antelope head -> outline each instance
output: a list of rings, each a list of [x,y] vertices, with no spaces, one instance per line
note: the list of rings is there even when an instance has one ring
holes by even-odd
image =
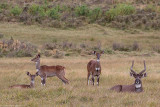
[[[130,69],[131,70],[130,75],[131,77],[132,75],[135,79],[135,83],[134,83],[136,88],[141,88],[142,86],[141,78],[146,77],[148,75],[145,73],[146,69],[146,65],[144,60],[144,68],[141,72],[137,74],[133,69],[134,61],[132,61],[132,65]]]
[[[30,78],[32,83],[33,82],[35,81],[35,77],[39,75],[38,74],[32,75],[28,72],[27,73],[27,74]]]
[[[38,54],[32,59],[31,60],[31,61],[36,62],[38,62],[40,59],[40,54]]]
[[[101,54],[104,54],[104,51],[98,52],[94,51],[92,52],[96,55],[97,61],[98,63],[100,60]]]
[[[35,77],[39,75],[38,74],[32,75],[28,72],[27,73],[27,74],[30,78],[31,79],[30,86],[30,87],[34,87]]]

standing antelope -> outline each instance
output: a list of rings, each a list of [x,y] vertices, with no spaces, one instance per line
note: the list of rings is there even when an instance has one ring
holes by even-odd
[[[141,78],[144,77],[146,77],[147,74],[145,73],[146,69],[145,60],[144,63],[144,70],[142,70],[138,75],[133,69],[134,61],[132,61],[132,65],[130,69],[131,70],[130,75],[131,77],[132,75],[135,79],[135,80],[134,84],[130,85],[117,85],[111,88],[111,90],[114,90],[118,92],[142,92],[143,91]]]
[[[35,74],[37,75],[31,75],[28,71],[27,74],[30,78],[31,80],[30,85],[23,85],[25,84],[21,85],[15,85],[8,87],[11,88],[22,88],[20,89],[29,88],[33,88],[34,86],[35,77],[39,75]]]
[[[65,77],[65,67],[58,65],[54,66],[50,66],[44,65],[40,66],[40,54],[36,55],[36,57],[30,60],[36,62],[36,67],[37,73],[35,74],[38,74],[41,78],[41,83],[44,87],[46,80],[46,78],[49,77],[57,76],[58,78],[62,80],[62,82],[66,83],[64,84],[69,84],[69,82]]]
[[[99,82],[101,71],[100,58],[101,54],[105,53],[103,51],[99,53],[96,52],[96,51],[92,52],[96,55],[97,59],[95,62],[95,60],[91,60],[87,65],[88,74],[87,77],[87,85],[89,85],[89,79],[91,74],[92,76],[92,82],[94,86],[94,79],[96,75],[97,77],[97,85],[99,85]]]

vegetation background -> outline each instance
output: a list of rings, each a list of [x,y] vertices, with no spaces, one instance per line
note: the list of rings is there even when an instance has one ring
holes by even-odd
[[[0,3],[0,70],[0,106],[54,106],[83,106],[99,106],[101,107],[106,106],[121,107],[125,106],[142,107],[158,107],[160,95],[158,92],[160,88],[159,85],[160,82],[159,77],[159,68],[160,39],[159,35],[160,21],[160,4],[159,0],[77,0],[1,0]],[[8,87],[15,84],[29,84],[30,80],[26,74],[27,70],[33,74],[36,72],[34,63],[29,60],[39,52],[42,54],[41,65],[61,65],[66,67],[66,76],[70,81],[70,85],[64,85],[57,77],[47,78],[46,84],[45,88],[40,86],[40,77],[36,77],[35,88],[31,89],[9,89]],[[109,90],[113,85],[120,84],[132,84],[135,80],[129,76],[129,70],[132,60],[135,60],[135,71],[140,72],[143,68],[143,60],[146,60],[147,70],[147,77],[141,80],[143,81],[144,92],[140,93],[118,93]],[[100,86],[87,86],[87,71],[86,67],[88,62],[96,57],[92,53],[93,50],[99,51],[103,49],[105,53],[101,56],[102,73],[100,79]]]

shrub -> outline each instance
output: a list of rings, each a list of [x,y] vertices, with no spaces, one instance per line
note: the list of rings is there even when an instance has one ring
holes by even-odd
[[[38,12],[39,6],[34,4],[29,8],[29,13],[33,15],[36,15]]]
[[[42,17],[46,15],[45,8],[47,7],[39,7],[38,10],[38,15],[42,16]]]
[[[101,8],[96,8],[90,11],[90,15],[89,15],[92,22],[96,21],[97,19],[101,17],[102,13],[102,12]]]
[[[17,6],[13,7],[10,11],[12,15],[17,16],[21,14],[22,12],[22,8],[21,8]]]
[[[114,20],[114,18],[120,15],[129,15],[134,13],[135,11],[135,7],[131,5],[125,4],[118,4],[118,6],[117,4],[115,8],[112,8],[108,11],[106,13],[107,20],[110,21]]]
[[[106,48],[104,51],[105,54],[114,54],[114,51],[112,49]]]
[[[0,5],[0,9],[6,9],[10,6],[7,5],[9,4],[3,3],[1,4]]]
[[[151,4],[150,4],[146,6],[144,10],[149,11],[156,12],[157,9],[156,6],[155,6]]]
[[[33,55],[31,51],[27,50],[20,50],[16,52],[16,57],[32,57]]]
[[[45,49],[50,50],[56,49],[56,45],[55,45],[51,43],[46,43],[44,46]]]
[[[78,16],[88,16],[89,14],[89,8],[85,5],[81,5],[83,6],[79,6],[75,8],[75,14]]]
[[[46,12],[45,13],[46,7],[45,6],[41,6],[34,4],[29,8],[29,12],[30,14],[35,16],[36,15],[45,16]]]
[[[128,46],[124,46],[124,44],[118,43],[113,43],[112,48],[115,52],[116,50],[121,51],[130,51],[129,47]]]
[[[49,51],[45,51],[44,54],[47,58],[48,57],[52,56],[51,52]]]
[[[61,16],[60,15],[57,9],[55,8],[51,8],[47,13],[48,16],[54,19],[57,19]]]
[[[57,58],[63,58],[64,57],[64,53],[59,51],[56,51],[56,54],[52,57]]]

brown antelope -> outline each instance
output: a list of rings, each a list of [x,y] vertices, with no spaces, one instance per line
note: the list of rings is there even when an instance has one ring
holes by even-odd
[[[33,88],[34,87],[35,77],[39,75],[35,74],[37,75],[31,75],[28,71],[27,74],[30,78],[31,80],[30,85],[24,85],[26,84],[19,85],[15,85],[8,87],[11,88],[22,88],[20,89],[29,88]]]
[[[99,53],[95,51],[93,52],[96,56],[97,58],[96,62],[95,60],[91,60],[87,65],[88,74],[87,77],[87,85],[89,85],[89,79],[91,74],[92,76],[92,82],[94,86],[94,79],[96,75],[97,77],[97,85],[99,85],[99,82],[101,71],[100,58],[101,54],[105,53],[103,51]]]
[[[135,80],[134,84],[130,85],[117,85],[111,88],[111,90],[114,90],[118,92],[142,92],[143,90],[141,78],[144,77],[146,77],[148,75],[145,73],[146,69],[145,60],[144,63],[144,70],[142,70],[138,75],[133,69],[134,61],[132,61],[132,65],[130,69],[131,70],[130,75],[131,77],[132,75],[135,79]]]
[[[69,82],[65,77],[65,67],[58,65],[54,66],[50,66],[44,65],[40,66],[40,54],[36,55],[33,59],[30,60],[36,62],[36,67],[37,73],[41,78],[41,84],[44,86],[46,82],[46,78],[49,77],[57,76],[58,78],[62,80],[63,83],[68,84],[69,84]]]

